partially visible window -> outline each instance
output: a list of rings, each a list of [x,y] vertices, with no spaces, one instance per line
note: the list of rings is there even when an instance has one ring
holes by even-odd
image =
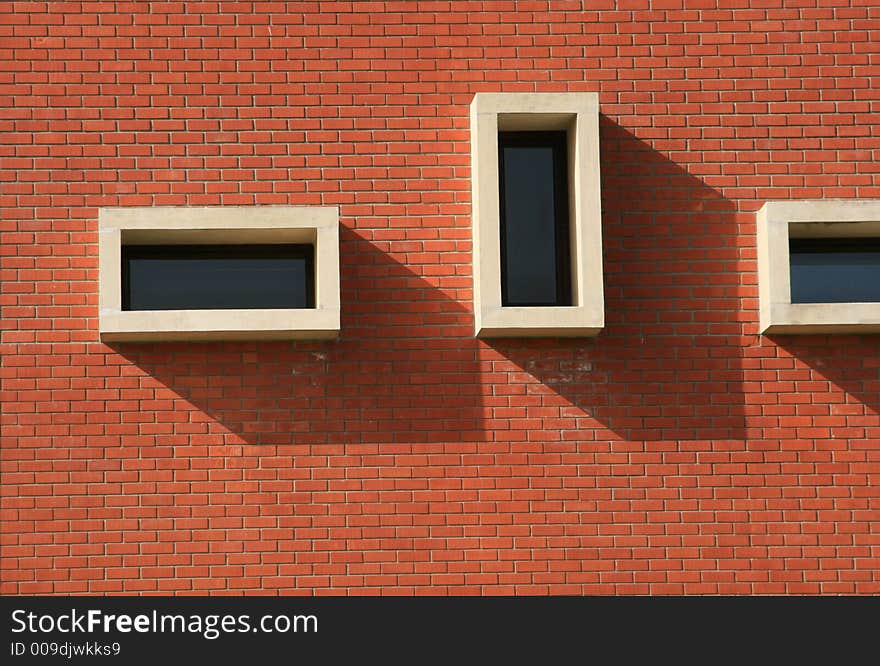
[[[241,309],[314,308],[314,247],[303,244],[256,245],[127,245],[122,247],[122,310]]]
[[[760,333],[768,334],[860,333],[880,332],[880,200],[802,200],[798,201],[767,201],[757,213],[757,243]]]
[[[502,305],[507,306],[571,306],[571,288],[568,198],[568,177],[566,131],[539,131],[535,132],[499,132],[499,169],[501,217],[501,265]]]
[[[819,303],[880,302],[880,238],[855,239],[849,238],[791,238],[790,246],[791,303]]]

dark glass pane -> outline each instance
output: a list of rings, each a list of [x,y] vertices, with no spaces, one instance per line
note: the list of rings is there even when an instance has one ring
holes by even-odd
[[[213,245],[168,245],[164,246],[123,246],[123,310],[233,309],[278,309],[314,307],[313,282],[313,247],[309,245],[261,245],[239,246]]]
[[[790,252],[791,298],[793,303],[872,302],[880,302],[880,239],[865,238],[861,239],[790,239]]]
[[[570,305],[569,244],[566,145],[564,132],[504,132],[499,135],[501,206],[502,276],[502,305]]]

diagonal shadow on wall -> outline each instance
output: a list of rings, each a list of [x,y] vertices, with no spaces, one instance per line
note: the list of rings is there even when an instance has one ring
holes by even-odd
[[[797,417],[807,417],[810,430],[808,439],[825,439],[863,441],[873,449],[880,436],[880,335],[772,335],[767,338],[777,349],[774,367],[770,368],[775,383],[785,390],[784,401],[778,401],[767,412],[778,419],[789,418],[794,425],[798,423]],[[773,424],[765,424],[763,437],[793,438],[794,434],[791,427],[772,434]]]
[[[596,339],[496,339],[489,342],[511,372],[524,372],[535,378],[529,389],[547,404],[553,404],[552,393],[561,399],[560,413],[576,426],[565,438],[578,439],[590,428],[609,428],[615,436],[628,440],[705,440],[742,439],[745,431],[742,356],[743,345],[741,267],[735,206],[706,184],[609,119],[602,117],[600,123],[606,326]]]
[[[145,344],[117,343],[112,348],[144,372],[239,437],[233,443],[280,445],[292,444],[413,443],[482,441],[488,437],[482,426],[483,392],[480,345],[473,337],[472,311],[451,295],[462,289],[469,295],[470,277],[449,277],[452,288],[442,290],[443,276],[430,283],[355,231],[341,229],[342,334],[337,341],[204,342]],[[440,261],[419,251],[418,261]]]

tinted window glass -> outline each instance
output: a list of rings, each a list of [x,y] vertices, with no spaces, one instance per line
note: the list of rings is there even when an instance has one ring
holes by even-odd
[[[569,248],[566,132],[500,132],[499,137],[499,164],[501,215],[502,304],[528,306],[571,305],[571,286]]]
[[[300,308],[314,308],[313,265],[314,248],[309,245],[260,245],[238,246],[214,245],[168,245],[164,246],[122,246],[123,284],[123,310],[136,310]]]
[[[880,302],[880,239],[874,238],[856,239],[790,239],[791,299],[793,303],[851,302]]]

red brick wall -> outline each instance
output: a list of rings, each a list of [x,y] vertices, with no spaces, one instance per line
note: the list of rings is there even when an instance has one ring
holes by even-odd
[[[244,591],[319,593],[880,593],[880,336],[758,336],[754,213],[766,199],[880,197],[880,8],[875,0],[567,2],[0,2],[0,217],[2,221],[2,592],[9,594]],[[97,334],[97,212],[101,206],[317,204],[341,207],[343,334],[334,342],[100,344]],[[472,336],[468,104],[476,91],[599,91],[607,326],[597,339],[476,341]]]

